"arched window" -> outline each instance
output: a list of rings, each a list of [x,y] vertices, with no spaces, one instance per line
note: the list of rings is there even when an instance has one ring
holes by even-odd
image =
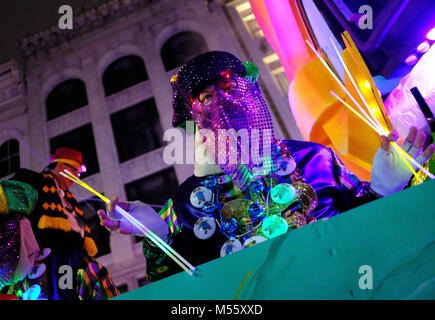
[[[79,79],[70,79],[59,84],[51,91],[47,97],[46,103],[47,115],[47,120],[51,120],[58,117],[80,108],[88,104],[88,103],[85,85],[83,81]]]
[[[163,135],[163,131],[161,127],[158,112],[153,98],[151,98],[117,112],[110,116],[119,158],[121,163],[161,147],[161,138]]]
[[[10,139],[3,143],[0,147],[0,177],[6,177],[11,175],[17,171],[20,166],[19,151],[19,145],[18,141],[14,139]]]
[[[164,43],[161,49],[161,57],[165,67],[166,71],[172,70],[173,69],[184,64],[199,54],[208,51],[207,45],[202,35],[196,32],[188,31],[184,31],[186,32],[181,32],[173,36]]]
[[[159,205],[163,206],[166,202],[177,190],[178,184],[174,168],[170,167],[153,174],[128,183],[125,186],[126,193],[128,201],[134,201],[138,199],[148,204]]]
[[[103,73],[103,84],[106,96],[110,95],[123,90],[141,82],[146,81],[148,78],[143,60],[137,56],[125,56],[118,59],[111,63]]]

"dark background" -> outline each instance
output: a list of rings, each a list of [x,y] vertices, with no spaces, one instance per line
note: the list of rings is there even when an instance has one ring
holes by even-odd
[[[59,7],[66,4],[71,6],[73,10],[73,15],[76,16],[81,12],[103,3],[108,2],[107,0],[22,0],[0,0],[0,65],[15,57],[21,63],[22,59],[17,43],[26,36],[42,30],[46,28],[57,24],[59,19],[62,15],[58,13]]]

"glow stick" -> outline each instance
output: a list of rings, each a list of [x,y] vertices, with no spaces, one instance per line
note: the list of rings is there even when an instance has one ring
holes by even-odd
[[[434,179],[435,177],[434,175],[427,170],[421,165],[413,158],[407,153],[399,146],[394,142],[392,142],[393,146],[396,146],[401,153],[414,165],[431,179]]]
[[[191,265],[179,255],[161,239],[150,230],[144,226],[137,220],[127,212],[117,205],[115,208],[118,211],[128,220],[144,233],[150,233],[152,237],[153,237],[164,246],[166,246],[177,255],[193,270],[197,269]],[[107,203],[111,202],[108,198],[99,193],[82,181],[73,175],[67,170],[65,170],[71,177],[65,176],[76,182],[88,190],[92,192],[98,196],[102,199]]]
[[[420,183],[420,180],[412,166],[409,163],[404,157],[404,156],[400,151],[400,149],[398,145],[394,144],[393,145],[394,148],[398,154],[402,159],[413,174],[414,174],[415,178],[419,180]]]
[[[389,133],[382,128],[378,128],[376,127],[360,114],[352,107],[346,102],[342,99],[335,93],[332,91],[330,91],[331,95],[332,95],[338,100],[342,103],[348,108],[357,116],[364,122],[368,125],[376,132],[380,135],[386,135]]]
[[[332,44],[348,76],[356,90],[359,96],[372,117],[372,119],[376,122],[379,127],[384,128],[379,121],[366,101],[359,88],[349,70],[342,57],[342,56],[336,46],[332,39],[330,37],[330,41]],[[364,112],[363,111],[362,107],[360,110],[363,112],[366,117],[367,118],[371,118]]]
[[[170,247],[161,239],[150,230],[144,226],[137,220],[127,212],[118,206],[114,208],[125,217],[129,221],[134,225],[141,231],[146,234],[148,238],[149,238],[176,262],[187,272],[192,275],[194,274],[184,266],[177,258],[177,257],[184,261],[185,264],[188,265],[191,270],[197,269],[189,263],[180,255],[174,250]],[[111,202],[109,199],[102,195],[70,173],[67,169],[64,170],[72,176],[70,176],[60,173],[64,176],[77,183],[91,192],[95,194],[102,199],[107,203]],[[168,250],[168,249],[172,251],[175,256],[172,255]]]
[[[137,220],[126,211],[119,206],[115,206],[115,209],[125,217],[129,221],[134,225],[141,231],[157,245],[169,256],[181,267],[189,274],[193,276],[193,272],[191,271],[196,269],[186,261],[183,257],[179,255],[171,248],[171,253],[163,244],[163,243],[158,241],[159,237],[149,229],[144,226]],[[178,259],[179,257],[187,266],[187,267]],[[191,270],[187,269],[190,268]]]
[[[411,163],[417,167],[430,178],[434,180],[434,175],[432,174],[419,164],[395,142],[390,142],[397,151],[399,155],[416,178],[420,180],[417,175],[417,174],[407,160],[408,158]],[[347,107],[376,132],[380,135],[386,135],[389,133],[382,128],[376,128],[372,125],[364,118],[358,113],[347,103],[343,100],[336,94],[331,90],[330,92],[333,96]]]
[[[372,116],[378,125],[378,128],[381,128],[383,130],[377,132],[382,134],[383,131],[385,136],[388,131],[381,125],[379,121],[370,108],[360,90],[347,67],[333,40],[330,37],[330,40],[344,68],[347,74],[355,88],[361,99]],[[404,157],[404,156],[423,172],[433,180],[434,176],[417,162],[399,146],[393,141],[393,146],[407,166],[418,180],[420,180],[415,171],[409,163]],[[342,100],[338,96],[334,94],[334,96],[338,99],[344,104],[347,104]],[[360,108],[361,112],[362,110],[361,106]],[[322,58],[319,56],[320,60]],[[352,112],[354,110],[351,108]],[[349,105],[346,106],[350,107]]]
[[[344,91],[361,111],[361,107],[355,99],[349,92],[335,74],[320,55],[308,40],[305,40],[309,46],[319,59],[325,67]],[[404,155],[415,165],[423,172],[432,179],[435,177],[424,168],[420,165],[410,156],[401,148],[396,144],[396,145],[402,153]],[[376,130],[378,126],[376,123],[373,123],[371,118],[365,119],[372,123],[372,128],[378,133],[382,132],[386,132],[388,134],[382,126]],[[349,104],[345,103],[342,99],[338,99],[344,104],[349,107]],[[409,163],[405,162],[410,169]],[[414,173],[416,171],[412,170],[410,171]],[[337,94],[333,95],[337,98]],[[350,109],[355,112],[353,108]],[[403,160],[407,160],[405,159],[402,157]]]
[[[349,92],[345,86],[341,81],[335,74],[331,69],[329,66],[312,45],[307,39],[306,41],[309,46],[319,59],[321,62],[333,77],[337,83],[347,95],[362,112],[365,113],[362,109],[358,102],[355,99]],[[367,120],[371,122],[373,126],[377,127],[377,124],[369,117],[367,117]]]
[[[353,59],[353,60],[360,71],[368,80],[370,87],[370,89],[375,99],[381,113],[383,119],[386,125],[388,130],[392,132],[393,128],[389,119],[385,112],[381,95],[374,82],[369,71],[365,65],[364,61],[355,44],[347,31],[345,31],[342,35],[343,40],[347,48],[349,48],[349,52]]]
[[[187,272],[191,275],[194,274],[184,266],[178,258],[182,260],[192,271],[197,269],[189,263],[185,259],[169,246],[161,239],[127,212],[118,206],[116,206],[115,209],[116,210],[141,231],[146,234],[148,238],[149,238],[176,262]],[[68,175],[62,172],[60,172],[61,175],[77,183],[89,191],[93,193],[99,197],[108,204],[110,201],[108,198],[98,192],[76,177],[66,169],[64,171],[69,174]],[[168,251],[171,250],[173,254]]]

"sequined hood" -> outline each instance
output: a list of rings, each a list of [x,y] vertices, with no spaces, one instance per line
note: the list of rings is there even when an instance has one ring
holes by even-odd
[[[173,98],[172,102],[173,110],[173,127],[181,126],[185,121],[193,119],[190,113],[191,97],[196,95],[204,88],[211,83],[217,80],[222,76],[222,72],[227,72],[229,71],[242,77],[248,78],[252,82],[256,82],[258,78],[258,67],[254,64],[250,62],[243,62],[233,55],[227,52],[221,51],[212,51],[202,54],[194,58],[184,65],[180,69],[176,75],[172,77],[171,82],[173,93]]]

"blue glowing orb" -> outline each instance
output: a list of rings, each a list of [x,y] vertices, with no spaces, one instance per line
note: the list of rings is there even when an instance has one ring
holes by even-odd
[[[32,286],[27,290],[23,293],[22,298],[24,300],[36,300],[39,298],[41,291],[41,287],[38,285],[36,284]]]
[[[254,203],[250,205],[248,209],[248,213],[251,214],[249,215],[257,219],[261,217],[264,213],[265,211],[263,206],[259,203]]]
[[[263,192],[264,188],[264,184],[259,180],[255,180],[250,183],[249,188],[252,193],[257,194]]]

